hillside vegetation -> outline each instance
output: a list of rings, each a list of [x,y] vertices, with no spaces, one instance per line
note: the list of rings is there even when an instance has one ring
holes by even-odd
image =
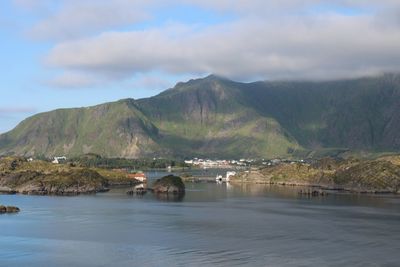
[[[139,100],[127,99],[86,108],[64,109],[38,114],[23,121],[13,130],[0,136],[0,154],[7,155],[40,156],[77,156],[89,153],[94,153],[107,157],[137,158],[158,156],[189,157],[195,156],[240,158],[245,157],[273,158],[278,156],[291,157],[301,157],[334,155],[354,151],[365,151],[369,153],[396,152],[400,149],[400,74],[387,74],[382,76],[357,79],[319,82],[266,82],[240,83],[217,77],[212,75],[202,79],[191,80],[185,83],[180,83],[156,96]]]

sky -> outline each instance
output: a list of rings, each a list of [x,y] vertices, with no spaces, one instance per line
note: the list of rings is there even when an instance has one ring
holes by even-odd
[[[10,130],[25,118],[34,114],[59,108],[88,106],[125,98],[139,98],[148,97],[174,86],[177,82],[213,74],[239,81],[294,79],[325,80],[373,75],[400,71],[400,1],[396,0],[172,0],[0,0],[0,91],[0,133]]]

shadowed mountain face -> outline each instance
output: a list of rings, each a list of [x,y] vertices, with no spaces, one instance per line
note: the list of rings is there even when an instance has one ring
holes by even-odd
[[[175,156],[246,157],[264,157],[285,156],[289,153],[303,149],[346,148],[357,150],[398,151],[400,147],[400,75],[387,74],[379,77],[325,82],[269,82],[239,83],[213,76],[178,84],[173,88],[153,97],[138,100],[128,99],[87,108],[57,110],[36,115],[23,121],[13,130],[0,136],[0,150],[1,154],[36,155],[78,155],[90,152],[112,157]]]

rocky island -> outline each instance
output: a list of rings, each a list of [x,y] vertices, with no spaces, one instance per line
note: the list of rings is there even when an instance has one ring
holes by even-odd
[[[276,165],[254,169],[240,173],[230,180],[235,183],[261,183],[296,186],[310,186],[333,190],[339,190],[360,193],[400,193],[400,156],[389,156],[371,160],[327,158],[316,160],[312,163],[292,162],[288,163],[284,162]]]
[[[168,194],[181,195],[185,193],[185,186],[181,178],[177,176],[171,175],[167,175],[155,181],[153,188],[154,193],[158,194],[162,193],[163,194]]]
[[[75,195],[87,193],[94,193],[107,191],[109,186],[115,184],[125,184],[129,185],[139,183],[136,179],[129,178],[127,174],[110,170],[103,169],[74,166],[67,164],[53,164],[49,162],[39,160],[29,161],[21,157],[5,157],[0,159],[0,193],[12,194],[15,193],[43,195]]]
[[[13,206],[8,206],[0,205],[0,214],[9,213],[17,213],[21,210],[17,207]]]

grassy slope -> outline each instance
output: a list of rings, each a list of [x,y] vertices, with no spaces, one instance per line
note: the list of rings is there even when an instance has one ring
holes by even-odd
[[[91,152],[108,156],[115,156],[134,157],[140,154],[145,154],[149,151],[157,147],[153,140],[154,136],[157,135],[157,130],[135,107],[130,100],[123,100],[113,103],[108,103],[89,108],[69,109],[63,109],[36,115],[24,121],[13,130],[1,138],[6,150],[10,149],[14,150],[17,154],[22,154],[29,155],[33,154],[37,155],[42,153],[48,156],[62,155],[66,154],[72,156]]]

